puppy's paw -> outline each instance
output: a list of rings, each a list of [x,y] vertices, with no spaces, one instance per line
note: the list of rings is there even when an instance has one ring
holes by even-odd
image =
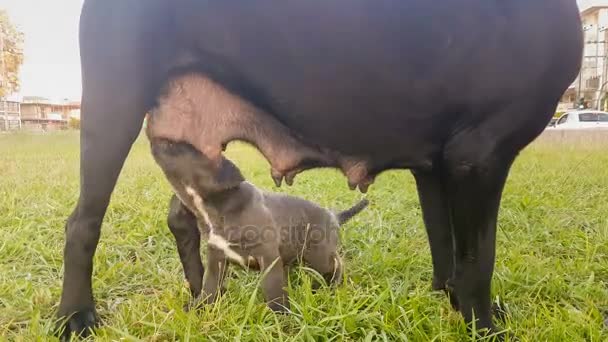
[[[183,308],[185,312],[188,312],[193,311],[197,312],[203,309],[208,303],[200,298],[200,296],[196,298],[188,301],[188,302],[184,304]]]
[[[200,310],[202,306],[200,302],[201,301],[194,300],[193,300],[186,302],[183,306],[184,313],[185,312],[196,311]]]
[[[284,303],[280,303],[276,301],[272,301],[272,302],[267,303],[268,307],[275,313],[280,314],[286,314],[290,312],[290,306],[288,302]]]

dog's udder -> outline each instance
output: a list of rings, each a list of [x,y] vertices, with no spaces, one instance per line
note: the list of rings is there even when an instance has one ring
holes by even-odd
[[[166,83],[164,94],[159,97],[157,107],[151,111],[147,132],[150,138],[163,138],[175,141],[182,141],[191,145],[206,156],[214,163],[219,163],[222,151],[229,140],[243,130],[246,113],[248,109],[243,101],[219,85],[200,74],[193,73],[181,75],[170,79]]]
[[[342,171],[347,178],[349,187],[352,191],[357,188],[363,193],[367,192],[368,188],[375,181],[375,177],[370,174],[369,164],[366,160],[349,157],[340,157],[340,167]]]
[[[279,188],[284,179],[288,185],[292,185],[297,174],[310,169],[320,167],[339,167],[347,177],[350,189],[359,188],[363,193],[375,179],[369,175],[368,163],[362,159],[345,156],[321,146],[314,146],[277,120],[273,115],[257,107],[244,98],[201,74],[191,73],[178,76],[168,81],[165,95],[160,96],[158,106],[152,111],[147,131],[149,138],[162,138],[188,143],[209,158],[216,167],[220,165],[223,150],[229,142],[237,140],[244,141],[255,146],[269,162],[271,167],[271,177]]]
[[[217,162],[229,142],[237,140],[244,141],[255,146],[270,163],[273,177],[278,186],[284,177],[287,184],[291,185],[299,172],[318,166],[337,166],[337,162],[330,153],[306,143],[269,113],[257,107],[244,98],[201,74],[191,73],[177,76],[169,80],[166,86],[166,91],[159,99],[159,104],[152,112],[147,131],[150,138],[161,138],[187,142],[209,158],[213,162]]]

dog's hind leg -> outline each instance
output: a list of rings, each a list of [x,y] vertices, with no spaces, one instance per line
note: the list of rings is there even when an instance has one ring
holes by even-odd
[[[278,252],[278,249],[266,245],[261,251],[258,257],[258,262],[264,275],[262,285],[265,299],[269,308],[275,312],[287,312],[290,308],[288,294],[286,290],[287,280],[283,262]]]
[[[448,205],[454,240],[454,264],[452,285],[457,296],[459,309],[468,325],[474,323],[477,330],[487,329],[491,332],[497,332],[492,319],[491,290],[491,281],[494,268],[497,220],[502,192],[512,163],[515,158],[517,149],[513,148],[511,132],[502,130],[502,125],[497,125],[496,121],[488,120],[477,127],[459,131],[446,144],[443,152],[442,175],[448,200]],[[510,117],[513,113],[510,108],[505,113],[505,117]],[[495,120],[502,119],[502,116],[492,117]],[[491,134],[493,128],[497,134]]]
[[[332,248],[328,247],[326,248],[321,248],[311,249],[306,258],[306,261],[308,265],[322,276],[328,285],[334,287],[341,283],[343,274],[343,263],[341,258]],[[313,290],[316,290],[321,287],[321,283],[314,281],[312,285]]]
[[[457,311],[459,307],[458,300],[455,293],[447,283],[452,276],[454,267],[454,258],[453,237],[449,214],[448,199],[439,172],[433,171],[429,172],[421,171],[414,171],[413,174],[415,178],[425,226],[432,256],[433,273],[432,290],[442,290],[448,295],[452,306]]]
[[[204,270],[200,254],[200,242],[201,238],[199,230],[197,226],[197,220],[195,216],[179,199],[176,195],[173,195],[170,202],[168,218],[167,219],[168,226],[176,241],[178,251],[186,279],[193,298],[197,298],[201,293]]]

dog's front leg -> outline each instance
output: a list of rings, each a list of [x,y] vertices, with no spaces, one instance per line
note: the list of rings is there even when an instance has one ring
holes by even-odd
[[[208,304],[214,303],[217,298],[219,293],[223,291],[223,283],[228,269],[227,260],[224,252],[214,247],[209,245],[207,249],[208,254],[207,259],[207,266],[203,281],[203,291],[200,298],[200,302]]]
[[[202,289],[202,281],[204,273],[204,269],[200,255],[200,244],[201,236],[197,224],[197,220],[194,214],[180,201],[176,195],[173,195],[170,202],[167,222],[171,232],[175,239],[186,279],[188,283],[192,298],[196,300],[200,296]]]

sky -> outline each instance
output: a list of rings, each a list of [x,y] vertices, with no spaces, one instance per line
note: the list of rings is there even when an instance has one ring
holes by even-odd
[[[0,8],[7,10],[9,16],[12,22],[25,35],[24,48],[24,62],[21,68],[21,96],[41,96],[58,100],[66,98],[79,101],[81,93],[80,58],[78,40],[78,25],[80,12],[83,0],[0,0]]]
[[[0,8],[6,9],[12,21],[25,35],[25,42],[24,47],[25,59],[21,71],[21,96],[40,96],[60,100],[66,98],[79,101],[81,93],[80,61],[78,39],[78,23],[83,0],[0,0]],[[592,0],[579,0],[580,3]]]

